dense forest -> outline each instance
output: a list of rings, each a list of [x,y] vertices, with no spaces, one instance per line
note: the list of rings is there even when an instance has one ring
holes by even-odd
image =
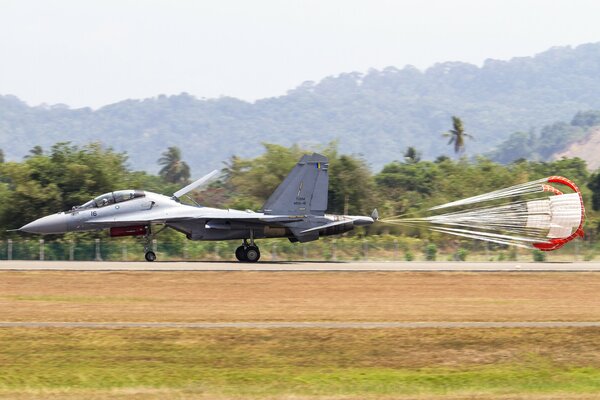
[[[306,82],[282,96],[249,103],[234,98],[200,99],[185,93],[173,96],[162,95],[144,100],[127,100],[95,110],[87,108],[71,109],[64,105],[29,106],[14,96],[0,96],[0,145],[9,161],[19,160],[38,144],[47,149],[57,142],[68,141],[81,146],[94,141],[112,147],[118,152],[127,151],[131,169],[158,172],[156,160],[166,146],[179,146],[192,170],[199,174],[218,166],[232,156],[255,157],[263,151],[262,142],[289,146],[295,143],[305,148],[317,148],[324,143],[336,141],[342,153],[363,156],[374,170],[402,157],[407,146],[416,146],[426,160],[453,154],[441,134],[449,129],[450,116],[458,114],[465,122],[465,130],[477,138],[467,146],[467,155],[485,154],[500,146],[493,158],[509,163],[505,140],[522,150],[519,155],[527,158],[529,150],[544,160],[571,138],[580,136],[584,130],[580,125],[564,122],[569,127],[553,125],[570,120],[577,112],[600,109],[600,43],[554,48],[533,57],[521,57],[507,61],[487,60],[481,67],[459,62],[439,63],[422,72],[411,66],[400,68],[390,67],[365,73],[346,73],[325,78],[319,82]],[[552,137],[553,142],[544,141],[546,136]]]

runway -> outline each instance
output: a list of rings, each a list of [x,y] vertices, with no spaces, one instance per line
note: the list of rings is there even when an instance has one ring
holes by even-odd
[[[119,262],[71,261],[45,261],[1,260],[0,265],[0,271],[46,271],[50,270],[71,271],[218,271],[274,271],[278,272],[291,271],[354,271],[358,272],[397,271],[414,271],[483,272],[517,272],[521,271],[532,272],[562,271],[567,272],[587,272],[600,271],[600,262],[548,262],[544,263],[522,262],[374,262],[259,262],[254,264],[234,262]]]
[[[457,329],[480,328],[593,328],[600,327],[600,321],[574,322],[532,321],[488,322],[445,322],[440,322],[218,322],[194,323],[172,322],[0,322],[0,328],[75,328],[98,329],[147,328],[178,329],[222,329],[226,328],[237,329],[388,329],[392,328],[407,329]]]

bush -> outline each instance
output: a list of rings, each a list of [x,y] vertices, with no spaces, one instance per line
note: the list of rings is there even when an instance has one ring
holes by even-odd
[[[455,254],[455,259],[458,261],[466,261],[468,255],[469,251],[463,248],[459,248]]]
[[[516,247],[512,247],[509,249],[508,256],[508,260],[511,261],[516,261],[517,259],[517,249]]]
[[[537,250],[537,249],[532,252],[534,262],[542,262],[546,261],[546,253],[540,250]]]
[[[435,261],[437,256],[437,247],[434,243],[427,245],[425,248],[425,257],[427,261]]]
[[[405,254],[405,261],[409,261],[409,262],[414,260],[414,256],[412,252],[408,251],[406,251]]]

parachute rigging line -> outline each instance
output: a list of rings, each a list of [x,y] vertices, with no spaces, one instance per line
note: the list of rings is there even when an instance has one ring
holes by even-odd
[[[580,190],[571,180],[560,176],[553,176],[521,184],[433,207],[427,210],[431,215],[424,217],[397,216],[381,219],[386,223],[410,227],[426,227],[431,231],[507,245],[550,251],[558,249],[577,237],[583,237],[584,233],[585,211]],[[560,185],[569,189],[572,193],[565,193],[553,185]],[[506,200],[505,204],[495,204],[498,200]],[[448,209],[455,209],[444,213],[438,212]]]

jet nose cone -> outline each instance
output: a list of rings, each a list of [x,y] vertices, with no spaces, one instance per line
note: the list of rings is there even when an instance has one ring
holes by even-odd
[[[67,230],[67,219],[64,213],[60,213],[43,217],[23,226],[18,230],[30,233],[41,234],[54,234],[65,233]]]

